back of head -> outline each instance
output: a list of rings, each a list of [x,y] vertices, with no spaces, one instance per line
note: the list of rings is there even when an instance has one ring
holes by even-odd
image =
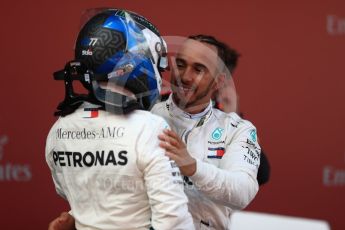
[[[136,109],[150,109],[159,95],[161,82],[160,72],[166,68],[166,44],[153,24],[142,16],[130,11],[115,9],[106,9],[99,12],[88,20],[84,25],[79,34],[76,42],[75,51],[75,60],[71,61],[66,64],[65,69],[54,73],[55,80],[65,80],[65,90],[66,88],[65,100],[58,107],[57,115],[65,115],[74,111],[79,105],[85,101],[100,105],[107,110],[119,114],[126,114]],[[73,81],[80,81],[84,87],[88,92],[88,94],[75,94],[73,87]]]

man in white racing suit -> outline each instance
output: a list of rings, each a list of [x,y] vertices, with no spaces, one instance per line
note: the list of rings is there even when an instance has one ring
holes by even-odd
[[[69,202],[76,229],[123,229],[194,229],[192,218],[188,210],[186,196],[183,191],[183,181],[176,163],[165,156],[164,149],[159,146],[158,134],[170,128],[163,119],[144,110],[150,109],[159,93],[160,80],[156,69],[160,54],[150,49],[150,42],[160,43],[161,46],[165,45],[159,37],[158,31],[143,17],[132,12],[110,9],[98,13],[85,24],[78,37],[76,47],[76,60],[67,63],[65,69],[54,74],[55,79],[65,81],[66,93],[65,99],[59,106],[56,114],[60,116],[49,132],[46,144],[46,160],[51,171],[57,192]],[[89,92],[85,95],[75,93],[72,86],[73,80],[78,80]],[[150,40],[146,40],[146,33],[150,33]],[[141,50],[138,53],[135,46],[139,46]]]
[[[53,175],[57,192],[69,202],[78,229],[147,229],[151,225],[156,229],[188,229],[192,228],[189,214],[187,210],[187,199],[183,191],[182,181],[179,176],[179,172],[164,154],[164,150],[158,146],[158,134],[168,127],[163,119],[148,112],[136,110],[125,116],[112,114],[106,111],[93,109],[93,105],[85,103],[73,113],[65,117],[61,117],[53,126],[48,136],[46,148],[46,158]],[[88,118],[90,113],[98,114],[92,118]]]
[[[226,114],[211,106],[211,97],[214,91],[224,78],[222,63],[226,67],[226,45],[210,36],[192,36],[184,42],[177,53],[175,62],[173,62],[171,80],[172,93],[167,101],[155,105],[151,111],[156,114],[163,117],[169,124],[173,131],[165,131],[160,137],[162,147],[166,149],[166,155],[175,160],[184,176],[185,186],[185,191],[189,200],[189,210],[192,215],[196,229],[229,229],[229,217],[233,210],[239,210],[245,208],[252,200],[258,191],[257,172],[260,162],[260,148],[258,144],[255,127],[248,121],[242,119],[235,113]]]

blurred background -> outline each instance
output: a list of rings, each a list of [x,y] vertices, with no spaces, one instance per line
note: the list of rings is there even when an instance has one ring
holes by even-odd
[[[0,229],[46,229],[51,220],[65,210],[69,210],[68,204],[56,194],[50,172],[45,161],[44,151],[46,135],[56,118],[52,115],[58,103],[64,98],[64,84],[53,80],[52,73],[64,67],[66,61],[73,59],[73,49],[83,13],[87,9],[98,7],[111,7],[128,9],[143,15],[153,22],[164,36],[186,36],[200,33],[213,35],[239,51],[241,55],[234,77],[240,100],[240,109],[248,120],[256,125],[261,144],[271,164],[271,177],[268,183],[260,188],[258,195],[246,210],[325,220],[329,222],[333,230],[345,230],[345,134],[345,0],[295,1],[288,0],[244,1],[139,1],[135,0],[121,1],[9,1],[1,3],[1,30],[0,43],[1,59],[0,96],[1,100],[0,127]]]

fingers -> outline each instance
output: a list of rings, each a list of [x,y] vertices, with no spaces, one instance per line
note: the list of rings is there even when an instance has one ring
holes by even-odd
[[[177,140],[164,134],[160,134],[158,137],[161,142],[161,143],[165,143],[177,148],[180,146],[180,142]]]
[[[161,148],[165,149],[165,151],[176,152],[177,148],[171,145],[167,142],[160,142],[159,145]]]
[[[161,134],[158,136],[161,141],[159,144],[159,146],[165,150],[165,155],[171,159],[172,160],[176,161],[178,156],[179,149],[179,145],[178,141],[177,141],[171,137],[170,137],[165,134]]]
[[[73,230],[75,229],[74,224],[74,218],[66,212],[64,212],[60,214],[60,216],[55,219],[51,222],[50,223],[48,227],[48,230]]]
[[[166,129],[164,131],[163,129],[163,134],[161,134],[157,137],[163,142],[167,142],[171,145],[177,148],[185,147],[185,145],[184,144],[176,133],[170,130]]]
[[[163,132],[165,134],[172,138],[177,139],[175,140],[179,140],[180,139],[178,135],[173,131],[168,129],[164,129]]]
[[[182,160],[184,156],[188,155],[188,153],[185,145],[175,132],[165,129],[162,135],[161,133],[158,137],[160,141],[159,146],[164,149],[165,149],[165,155],[176,162],[178,165],[181,164]]]

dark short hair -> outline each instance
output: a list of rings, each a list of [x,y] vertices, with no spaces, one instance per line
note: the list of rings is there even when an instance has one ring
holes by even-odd
[[[240,55],[237,51],[226,44],[216,39],[215,37],[208,35],[198,34],[200,35],[192,35],[187,38],[195,40],[197,41],[206,43],[212,45],[216,47],[218,52],[218,56],[224,63],[226,67],[230,72],[232,75],[237,65],[238,59]]]

